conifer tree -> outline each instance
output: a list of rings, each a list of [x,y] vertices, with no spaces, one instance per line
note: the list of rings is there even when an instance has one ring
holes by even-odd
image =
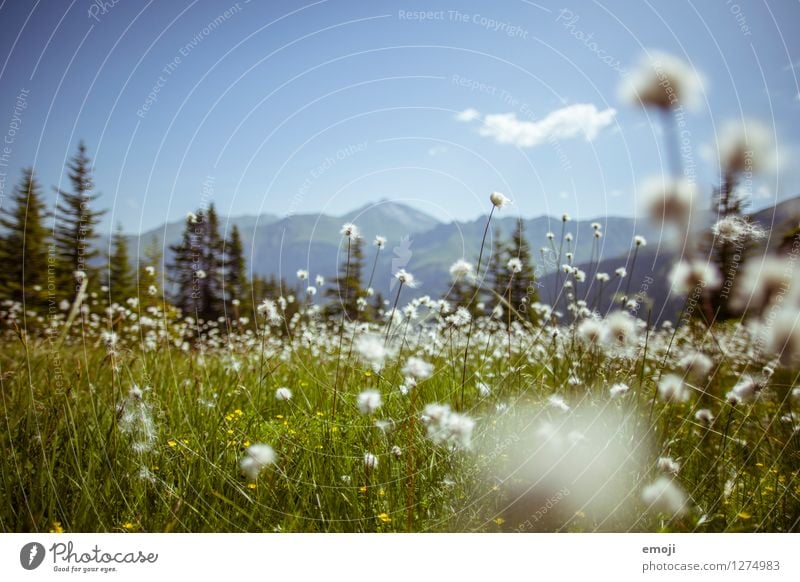
[[[112,239],[112,248],[108,258],[108,265],[106,283],[109,289],[108,296],[111,303],[124,304],[127,299],[136,296],[136,290],[131,267],[127,240],[122,230],[122,226],[118,225]]]
[[[501,305],[504,313],[508,310],[499,297],[505,297],[507,301],[508,290],[509,274],[507,265],[508,261],[511,256],[510,252],[509,245],[503,241],[500,229],[498,228],[493,232],[497,242],[494,246],[492,253],[482,286],[487,290],[484,294],[485,303],[489,311],[493,310],[497,305]]]
[[[468,277],[459,277],[453,280],[450,288],[445,297],[451,307],[454,311],[457,307],[464,307],[474,316],[478,315],[477,307],[479,296],[477,284],[473,276]]]
[[[181,311],[183,315],[197,317],[201,308],[197,272],[200,267],[200,261],[201,257],[199,248],[200,234],[203,228],[202,222],[205,217],[200,213],[196,214],[190,213],[186,219],[180,243],[170,246],[173,256],[172,262],[169,266],[170,281],[173,287],[172,302]]]
[[[510,256],[519,260],[521,268],[520,272],[513,275],[510,285],[510,301],[513,308],[518,313],[512,314],[512,318],[523,317],[530,321],[533,313],[530,306],[538,300],[538,293],[535,286],[535,272],[532,264],[530,248],[525,236],[525,225],[522,219],[517,221],[510,245]]]
[[[231,301],[236,300],[240,303],[240,312],[244,312],[244,308],[243,304],[247,298],[247,278],[243,244],[238,226],[233,224],[231,231],[230,238],[225,243],[224,255],[225,259],[224,273],[225,279],[225,302],[229,305]]]
[[[59,280],[63,289],[62,296],[71,300],[75,295],[74,271],[84,271],[89,277],[90,285],[97,282],[98,269],[91,262],[98,256],[100,251],[92,245],[97,236],[95,228],[105,211],[93,210],[92,205],[99,195],[94,190],[91,162],[88,156],[85,144],[81,140],[77,152],[68,165],[68,177],[72,186],[71,191],[58,190],[59,201],[57,205],[56,225],[54,235],[58,264]]]
[[[185,316],[191,316],[208,322],[215,321],[223,315],[223,286],[224,248],[223,239],[219,232],[219,218],[212,203],[206,214],[201,210],[187,217],[181,242],[170,247],[174,254],[173,261],[170,266],[171,278],[174,288],[173,301],[176,307],[180,308]]]
[[[363,239],[356,237],[349,241],[349,252],[341,263],[339,276],[334,279],[333,284],[326,291],[326,296],[332,299],[327,308],[327,313],[332,316],[344,314],[349,319],[361,319],[361,314],[358,309],[358,299],[366,297],[366,292],[362,287],[362,279],[364,266]]]
[[[207,210],[202,249],[204,259],[202,267],[206,276],[200,281],[204,295],[201,316],[207,321],[215,320],[224,314],[224,292],[223,288],[224,268],[224,240],[220,233],[219,226],[219,217],[212,202]]]
[[[8,209],[4,208],[0,214],[0,225],[5,234],[0,240],[0,267],[2,274],[0,281],[3,297],[11,300],[23,302],[32,308],[43,307],[48,296],[49,285],[48,276],[48,240],[47,231],[44,221],[47,215],[46,206],[42,199],[40,188],[32,168],[23,169],[22,179],[15,188],[11,198],[12,206]]]

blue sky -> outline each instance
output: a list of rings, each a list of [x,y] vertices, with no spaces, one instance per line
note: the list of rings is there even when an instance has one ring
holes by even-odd
[[[658,49],[684,58],[705,76],[705,94],[700,107],[687,116],[688,146],[698,182],[708,191],[717,180],[713,152],[716,135],[724,121],[753,117],[771,126],[784,157],[792,157],[800,144],[798,84],[800,3],[796,2],[583,2],[539,3],[517,0],[492,2],[272,1],[68,2],[4,2],[0,6],[0,130],[9,138],[3,194],[7,196],[22,167],[33,164],[47,190],[66,181],[63,167],[82,137],[96,163],[95,176],[107,213],[103,229],[118,221],[131,233],[177,219],[210,198],[224,214],[324,212],[338,215],[381,199],[400,200],[446,220],[472,219],[487,211],[489,191],[500,190],[516,201],[512,212],[528,216],[566,212],[581,218],[636,213],[636,184],[663,169],[664,151],[658,120],[620,102],[617,87],[645,50]],[[513,114],[512,121],[538,123],[561,109],[589,105],[600,119],[591,140],[584,133],[527,144],[503,143],[481,131],[481,119],[460,122],[456,114],[472,108],[485,115]],[[800,170],[786,162],[781,172],[760,176],[752,190],[752,205],[759,208],[800,193]]]

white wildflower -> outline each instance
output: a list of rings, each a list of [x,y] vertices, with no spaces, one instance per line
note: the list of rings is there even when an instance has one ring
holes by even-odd
[[[376,390],[365,390],[358,395],[357,400],[357,406],[361,414],[366,415],[372,414],[378,410],[382,403],[381,394]]]
[[[246,453],[240,460],[240,468],[243,474],[251,481],[255,481],[262,470],[269,465],[275,464],[276,460],[276,456],[274,450],[268,445],[259,443],[251,445],[247,448]]]
[[[490,195],[490,200],[494,207],[501,209],[507,205],[511,204],[511,200],[503,194],[499,192],[492,192]]]
[[[291,390],[287,387],[280,387],[276,389],[275,396],[276,400],[281,401],[288,401],[292,399],[293,394]]]
[[[673,478],[665,476],[662,476],[642,490],[642,499],[644,503],[648,505],[650,509],[673,516],[681,516],[687,511],[687,501],[686,496],[682,489],[674,483]]]

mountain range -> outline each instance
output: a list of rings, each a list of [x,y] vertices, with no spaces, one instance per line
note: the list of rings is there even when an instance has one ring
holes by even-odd
[[[420,284],[414,293],[437,297],[446,292],[450,285],[449,266],[460,257],[476,263],[486,222],[485,216],[472,221],[444,223],[435,217],[400,203],[389,201],[379,201],[339,216],[300,213],[284,217],[267,214],[256,216],[220,217],[220,223],[224,234],[235,224],[242,235],[248,267],[253,274],[282,276],[294,285],[298,268],[308,270],[312,279],[319,274],[330,280],[346,257],[348,245],[339,232],[343,224],[349,221],[357,225],[364,240],[364,278],[369,277],[376,251],[372,243],[377,234],[388,239],[387,247],[379,254],[372,286],[386,297],[391,293],[394,272],[402,267],[413,274]],[[673,262],[674,250],[658,241],[668,238],[660,229],[644,219],[609,216],[563,222],[560,217],[540,216],[524,219],[526,235],[542,285],[540,293],[545,300],[551,300],[553,285],[549,276],[556,267],[553,261],[545,265],[540,250],[550,245],[546,233],[554,232],[556,249],[562,233],[571,233],[574,239],[562,249],[574,252],[573,264],[581,266],[588,274],[597,269],[611,273],[619,266],[630,266],[633,236],[642,235],[651,243],[639,253],[636,272],[632,273],[634,289],[645,276],[659,276],[657,285],[663,285],[663,269],[655,266]],[[750,218],[772,233],[765,244],[775,247],[789,228],[796,227],[800,218],[800,196],[756,212]],[[138,257],[149,242],[154,240],[164,252],[167,265],[171,260],[169,245],[179,242],[185,221],[176,221],[128,238],[131,256]],[[498,241],[509,238],[519,218],[502,209],[494,214],[487,237],[482,264],[487,264]],[[602,237],[598,241],[597,254],[593,256],[594,222],[601,224]],[[100,243],[108,248],[108,239]]]

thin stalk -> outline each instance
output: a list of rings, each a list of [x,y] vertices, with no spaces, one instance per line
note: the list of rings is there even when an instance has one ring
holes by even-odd
[[[337,356],[337,362],[335,376],[332,410],[332,420],[335,420],[338,391],[338,384],[344,333],[345,323],[347,316],[347,303],[349,275],[349,266],[351,254],[351,240],[348,236],[348,244],[345,281],[345,288],[344,290],[345,296],[342,307],[342,319],[339,332],[339,344]]]
[[[388,319],[387,324],[384,342],[384,347],[388,342],[390,329],[394,318],[394,314],[399,301],[400,294],[402,289],[403,283],[404,282],[400,281],[394,303]]]
[[[471,317],[470,319],[466,342],[462,369],[461,388],[461,405],[463,405],[466,380],[466,371],[469,348],[474,322],[474,318]],[[481,285],[480,270],[485,243],[486,238],[493,214],[495,206],[493,205],[485,226],[479,253],[476,269],[476,280],[479,290]]]

